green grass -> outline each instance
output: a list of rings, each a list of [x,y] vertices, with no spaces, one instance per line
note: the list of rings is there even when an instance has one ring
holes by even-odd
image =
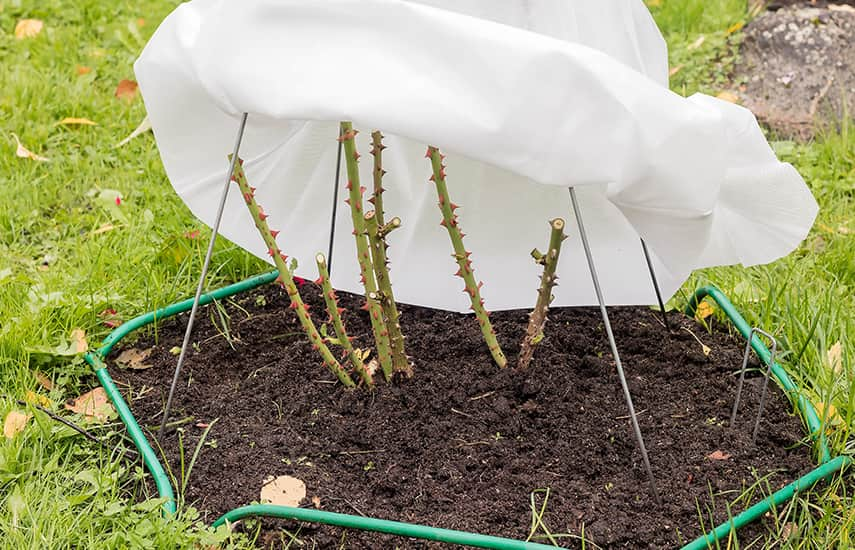
[[[140,98],[128,104],[113,97],[119,80],[133,77],[132,63],[152,31],[177,2],[146,0],[130,2],[0,0],[0,357],[0,414],[2,418],[29,389],[43,394],[61,411],[63,401],[95,386],[94,378],[79,357],[64,356],[73,329],[83,329],[92,345],[109,333],[99,314],[112,308],[124,320],[192,294],[209,231],[193,218],[168,185],[151,135],[137,138],[121,149],[114,148],[145,116]],[[849,336],[855,332],[853,292],[855,285],[855,225],[851,218],[855,180],[855,136],[850,125],[807,145],[775,141],[776,150],[802,172],[822,207],[819,222],[798,252],[773,264],[754,268],[718,268],[696,273],[672,303],[679,305],[695,286],[712,282],[724,290],[751,321],[776,334],[785,352],[784,365],[816,403],[831,403],[839,414],[828,431],[835,453],[855,451],[852,434],[855,423],[855,356]],[[205,530],[191,508],[173,523],[161,520],[156,500],[137,505],[143,473],[136,465],[93,445],[37,412],[25,431],[12,440],[0,439],[0,548],[193,548],[221,541],[229,548],[248,545]],[[727,32],[746,18],[743,0],[663,0],[652,9],[670,45],[674,90],[686,94],[701,91],[714,94],[729,88],[727,76],[735,60],[740,32]],[[798,499],[771,522],[770,542],[786,531],[798,533],[788,543],[799,548],[848,547],[855,524],[855,501],[842,480],[835,480],[808,498]],[[223,241],[216,248],[211,288],[268,270],[267,266]],[[12,34],[17,20],[29,17],[44,20],[46,29],[36,38],[17,41]],[[46,164],[15,157],[14,132],[32,152],[52,159]],[[830,369],[826,353],[838,340],[843,345],[840,372]],[[95,127],[67,127],[55,124],[65,117],[86,117],[98,123]],[[34,373],[38,368],[56,383],[51,393],[39,388]],[[118,425],[98,429],[119,444]],[[76,66],[92,67],[92,73],[79,76]]]

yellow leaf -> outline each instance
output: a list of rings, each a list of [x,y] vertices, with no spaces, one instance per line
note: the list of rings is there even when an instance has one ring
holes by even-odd
[[[17,147],[16,150],[16,154],[19,158],[23,158],[41,162],[47,162],[50,160],[48,158],[38,155],[32,152],[25,148],[16,134],[12,133],[12,137],[15,139]]]
[[[730,35],[740,30],[744,26],[744,22],[743,21],[739,21],[729,26],[725,34]]]
[[[104,422],[111,418],[115,418],[116,412],[109,400],[104,389],[99,387],[76,398],[66,403],[65,408],[70,411],[93,419],[100,422]]]
[[[20,411],[12,410],[7,415],[4,421],[3,430],[4,435],[7,439],[11,439],[17,434],[24,430],[27,423],[31,416]]]
[[[699,48],[703,45],[705,41],[705,37],[704,35],[700,35],[696,40],[686,47],[690,51]]]
[[[51,401],[47,397],[38,394],[31,390],[27,390],[25,394],[25,401],[32,404],[38,404],[48,409],[51,405]]]
[[[646,6],[650,8],[654,7],[658,7],[662,4],[662,0],[646,0]]]
[[[717,98],[731,103],[738,103],[739,98],[735,92],[726,90],[721,92],[716,95]]]
[[[827,364],[832,371],[837,374],[841,373],[843,368],[842,363],[842,347],[841,342],[837,341],[827,352]]]
[[[114,225],[109,223],[103,225],[97,229],[92,232],[92,235],[96,235],[108,232],[116,228],[115,227]]]
[[[826,426],[836,426],[843,423],[843,419],[841,418],[834,405],[830,403],[827,404],[823,402],[813,403],[819,417],[820,421],[826,424]]]
[[[72,350],[76,353],[85,353],[88,349],[88,344],[86,338],[85,331],[81,329],[77,328],[71,331],[71,337]]]
[[[704,301],[699,304],[697,308],[695,317],[698,319],[706,319],[712,315],[713,315],[715,311],[715,307],[709,303]]]
[[[85,125],[94,126],[98,124],[90,119],[83,118],[66,117],[55,125]]]
[[[36,37],[42,30],[44,25],[42,21],[37,19],[21,19],[16,25],[14,32],[15,38],[20,40],[21,39]]]
[[[295,507],[299,506],[302,501],[306,496],[306,486],[304,482],[297,478],[289,476],[280,476],[275,478],[271,477],[267,478],[261,490],[260,497],[260,501],[276,505]]]

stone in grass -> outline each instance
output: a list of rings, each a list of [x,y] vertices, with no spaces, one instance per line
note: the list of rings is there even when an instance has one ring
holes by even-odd
[[[740,60],[735,69],[735,78],[741,85],[740,98],[743,104],[754,112],[760,120],[782,137],[804,140],[812,138],[819,126],[841,120],[846,112],[850,118],[855,112],[855,7],[835,3],[822,8],[801,4],[763,13],[746,26]]]

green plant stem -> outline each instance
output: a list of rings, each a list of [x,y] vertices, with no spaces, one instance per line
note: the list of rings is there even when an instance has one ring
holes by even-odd
[[[364,216],[369,242],[372,253],[372,261],[380,296],[380,301],[385,317],[391,345],[393,367],[396,372],[401,372],[408,376],[412,376],[412,369],[406,354],[400,323],[400,318],[393,293],[388,270],[387,245],[385,238],[389,232],[399,227],[401,223],[400,218],[394,217],[389,223],[382,227],[378,225],[377,210],[368,212]]]
[[[534,348],[543,337],[543,332],[548,316],[548,310],[553,298],[552,291],[558,278],[555,274],[562,243],[567,237],[564,233],[565,222],[560,217],[550,221],[551,232],[549,246],[545,255],[536,249],[531,252],[532,256],[538,264],[544,266],[536,304],[530,315],[530,319],[521,346],[518,369],[526,369],[529,365],[533,356]]]
[[[316,260],[319,274],[319,278],[315,281],[321,288],[326,307],[337,338],[341,346],[346,353],[355,370],[369,388],[374,388],[373,378],[364,365],[360,351],[353,348],[351,341],[347,334],[341,315],[344,310],[339,307],[335,291],[331,285],[326,259],[323,254],[317,253]]]
[[[476,283],[471,260],[471,252],[466,251],[463,241],[464,234],[460,229],[457,216],[454,211],[459,207],[450,201],[446,181],[445,165],[443,163],[444,157],[437,148],[429,145],[426,156],[431,162],[433,173],[431,179],[435,184],[439,201],[439,206],[443,216],[441,224],[447,229],[454,251],[453,256],[460,267],[456,274],[466,282],[464,291],[469,295],[471,302],[471,308],[475,314],[481,329],[482,334],[496,364],[502,368],[507,367],[507,360],[497,340],[495,331],[489,319],[489,314],[484,307],[484,302],[480,294],[481,282]]]
[[[372,198],[368,200],[374,205],[376,214],[377,222],[380,227],[384,226],[385,222],[385,215],[382,196],[385,190],[382,186],[382,180],[386,172],[383,168],[382,163],[382,151],[387,147],[382,143],[383,135],[379,130],[372,132],[372,148],[371,153],[374,157],[373,180],[374,185]]]
[[[349,197],[346,201],[350,208],[356,244],[357,256],[361,277],[366,293],[366,309],[369,313],[370,320],[377,348],[378,360],[386,382],[390,380],[394,371],[391,350],[389,334],[383,315],[382,309],[377,299],[378,291],[371,259],[363,214],[362,197],[365,189],[361,186],[358,165],[359,154],[356,149],[355,138],[358,132],[353,129],[352,123],[346,121],[341,123],[341,135],[340,139],[343,143],[347,168]]]
[[[308,312],[309,306],[303,302],[290,270],[286,262],[288,258],[280,250],[275,239],[278,232],[271,231],[266,221],[267,216],[255,200],[254,191],[249,185],[242,167],[243,161],[239,158],[234,170],[233,179],[238,185],[256,226],[268,248],[268,253],[273,259],[279,273],[276,280],[286,291],[291,301],[290,307],[295,310],[301,325],[309,338],[313,348],[319,352],[324,363],[345,387],[356,387],[354,382],[333,355],[322,339]]]

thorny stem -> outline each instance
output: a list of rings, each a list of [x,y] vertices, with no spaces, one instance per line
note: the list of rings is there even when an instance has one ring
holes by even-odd
[[[235,166],[232,181],[236,182],[251,214],[255,224],[268,248],[268,253],[273,259],[276,266],[279,271],[279,275],[276,280],[286,291],[291,301],[290,307],[296,311],[299,320],[311,343],[313,348],[319,352],[323,360],[323,364],[333,372],[342,384],[348,387],[355,387],[355,383],[333,355],[322,339],[308,312],[309,306],[303,302],[297,288],[287,264],[287,257],[280,250],[275,239],[279,231],[271,231],[266,220],[267,216],[256,201],[254,194],[254,188],[250,187],[242,167],[243,159],[239,159]]]
[[[382,151],[387,147],[382,143],[383,135],[379,130],[372,132],[372,148],[371,153],[374,157],[373,180],[374,185],[372,198],[368,200],[374,205],[378,225],[382,227],[385,223],[384,218],[385,214],[383,206],[383,200],[382,195],[385,190],[382,186],[382,181],[383,177],[386,173],[382,166]]]
[[[355,370],[363,380],[367,387],[372,388],[374,384],[371,375],[364,365],[360,351],[353,348],[351,341],[347,334],[341,315],[344,309],[339,307],[335,291],[332,287],[326,260],[323,254],[317,253],[316,260],[319,274],[319,278],[315,281],[322,289],[322,293],[329,316],[329,320],[332,324],[338,341],[348,357]]]
[[[369,242],[372,253],[372,261],[380,296],[380,301],[386,320],[386,324],[390,338],[393,365],[396,372],[402,372],[408,376],[412,376],[412,370],[405,352],[403,335],[401,329],[398,311],[393,294],[388,269],[387,246],[385,238],[389,232],[399,227],[401,223],[400,218],[396,217],[383,227],[378,226],[377,210],[368,212],[364,216]]]
[[[481,282],[476,283],[471,260],[471,252],[466,251],[463,241],[464,234],[460,229],[457,216],[454,211],[459,207],[450,201],[446,181],[446,167],[443,163],[444,157],[436,147],[429,146],[425,157],[431,160],[433,175],[430,179],[435,183],[443,219],[441,223],[447,230],[453,245],[454,252],[453,256],[459,265],[456,275],[461,277],[465,283],[464,291],[469,295],[471,302],[471,308],[474,312],[478,321],[483,336],[497,365],[502,368],[507,367],[507,360],[499,345],[496,335],[489,318],[489,314],[484,307],[484,302],[480,295]]]
[[[550,243],[545,255],[535,248],[531,254],[537,264],[544,266],[536,304],[534,309],[530,315],[530,320],[521,347],[518,369],[526,369],[529,365],[534,353],[534,348],[543,337],[543,332],[547,319],[549,306],[553,299],[552,292],[558,278],[555,274],[562,243],[567,237],[563,231],[566,223],[560,217],[550,221],[551,230]]]
[[[343,143],[347,168],[349,197],[346,201],[350,207],[361,277],[366,293],[366,304],[365,309],[368,311],[377,348],[378,359],[386,381],[390,380],[393,373],[393,367],[389,335],[385,322],[382,309],[377,299],[378,290],[372,265],[371,258],[363,213],[362,197],[365,190],[360,184],[358,164],[359,155],[356,149],[355,137],[358,132],[353,129],[351,122],[341,122],[341,136],[339,140]]]

